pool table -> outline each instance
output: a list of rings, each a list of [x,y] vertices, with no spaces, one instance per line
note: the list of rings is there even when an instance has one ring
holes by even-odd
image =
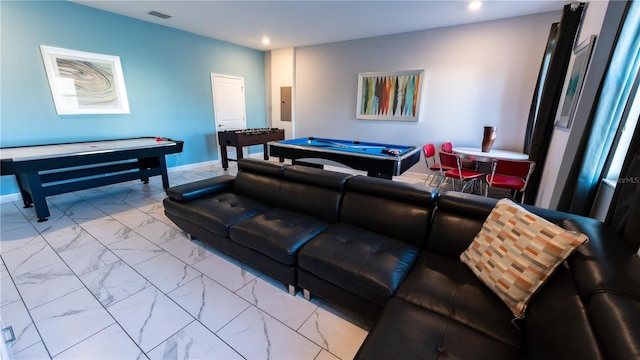
[[[337,162],[355,169],[367,171],[368,176],[378,177],[390,179],[395,175],[400,175],[414,165],[420,160],[420,147],[347,140],[330,139],[314,137],[307,137],[268,143],[270,156],[279,157],[281,162],[286,158],[295,161],[299,159],[323,159]]]
[[[39,223],[51,215],[46,202],[46,196],[64,193],[137,179],[142,179],[146,184],[150,176],[161,175],[164,189],[169,187],[165,158],[166,154],[182,152],[183,141],[152,137],[138,138],[16,147],[0,148],[0,175],[15,175],[17,180],[25,207],[34,206]]]

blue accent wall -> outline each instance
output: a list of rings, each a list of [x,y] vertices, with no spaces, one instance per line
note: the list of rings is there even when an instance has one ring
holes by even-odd
[[[266,126],[266,109],[264,53],[259,51],[118,15],[65,1],[0,1],[0,143],[1,147],[150,136],[161,136],[185,141],[184,152],[166,157],[169,167],[219,159],[216,144],[210,74],[215,73],[244,77],[247,124],[249,128]],[[121,60],[131,113],[126,115],[57,115],[40,52],[40,45],[119,56]],[[18,189],[13,176],[1,176],[0,195],[16,193]]]

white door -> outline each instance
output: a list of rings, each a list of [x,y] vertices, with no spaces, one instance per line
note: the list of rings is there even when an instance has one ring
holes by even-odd
[[[246,128],[245,95],[244,97],[244,78],[211,73],[214,112],[216,125],[216,131],[234,130]]]

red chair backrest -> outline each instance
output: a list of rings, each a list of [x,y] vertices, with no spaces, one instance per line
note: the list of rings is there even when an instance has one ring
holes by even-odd
[[[528,160],[509,160],[495,159],[495,174],[497,175],[516,176],[514,177],[526,178],[533,169],[532,167],[535,167],[535,162]]]
[[[442,151],[441,153],[440,151],[440,161],[441,165],[453,168],[454,169],[458,169],[458,156],[454,154]]]
[[[446,142],[441,145],[441,150],[448,153],[452,153],[452,149],[453,147],[451,142]]]
[[[427,144],[423,146],[423,151],[425,159],[435,156],[435,148],[433,144]]]

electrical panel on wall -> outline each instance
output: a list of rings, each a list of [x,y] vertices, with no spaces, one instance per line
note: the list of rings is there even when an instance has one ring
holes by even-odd
[[[292,93],[292,87],[280,87],[281,110],[281,122],[292,122],[292,103],[291,99]]]

